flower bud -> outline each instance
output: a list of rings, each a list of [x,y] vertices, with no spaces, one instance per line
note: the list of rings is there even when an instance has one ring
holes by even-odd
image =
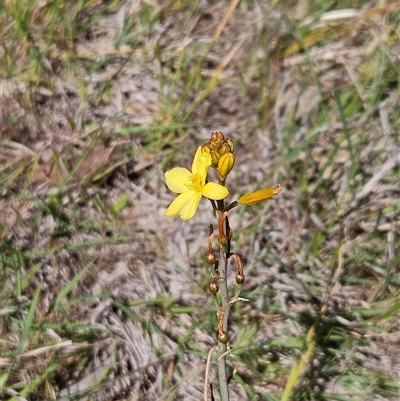
[[[236,201],[240,204],[247,205],[252,205],[259,202],[263,201],[272,197],[281,191],[282,188],[279,184],[274,187],[269,188],[265,188],[261,190],[251,193],[245,194]]]
[[[207,144],[210,149],[211,150],[218,151],[220,147],[220,143],[218,142],[214,142],[210,140]]]
[[[212,166],[213,168],[217,168],[219,163],[220,155],[218,151],[213,150],[212,149],[210,153],[212,161]]]
[[[220,131],[218,132],[212,132],[210,141],[216,149],[219,149],[221,147],[225,140],[224,134]]]
[[[220,157],[218,164],[218,172],[221,180],[224,180],[228,175],[234,166],[236,157],[234,153],[226,153]]]
[[[228,143],[231,152],[234,152],[234,142],[231,138],[227,138],[225,141],[225,143]]]
[[[223,142],[225,143],[220,147],[219,152],[222,156],[223,155],[227,153],[230,153],[231,152],[231,148],[229,144],[227,142]]]

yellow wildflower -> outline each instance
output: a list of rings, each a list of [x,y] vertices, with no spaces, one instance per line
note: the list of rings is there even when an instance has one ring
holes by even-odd
[[[201,146],[199,146],[196,152],[192,165],[192,170],[191,172],[185,168],[178,167],[168,171],[165,174],[165,180],[168,187],[172,192],[180,194],[171,204],[167,209],[163,216],[174,216],[179,214],[182,220],[187,220],[193,217],[197,210],[200,201],[203,196],[213,200],[220,200],[226,197],[229,193],[227,189],[223,186],[213,182],[206,183],[208,170],[212,162],[210,152],[201,152]]]

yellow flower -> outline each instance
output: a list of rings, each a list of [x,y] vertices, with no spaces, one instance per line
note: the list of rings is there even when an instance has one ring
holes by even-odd
[[[174,168],[165,173],[165,178],[167,186],[172,192],[180,194],[171,204],[167,209],[163,216],[174,216],[179,214],[182,220],[187,220],[193,217],[197,210],[200,201],[203,196],[213,200],[220,200],[226,197],[229,193],[227,189],[223,186],[213,182],[206,183],[207,173],[212,161],[210,153],[201,151],[201,146],[199,146],[196,152],[192,165],[192,172],[184,168]]]
[[[270,188],[265,188],[261,190],[251,193],[245,194],[236,201],[240,204],[246,205],[250,205],[263,201],[272,197],[281,191],[282,188],[279,184],[275,186]]]

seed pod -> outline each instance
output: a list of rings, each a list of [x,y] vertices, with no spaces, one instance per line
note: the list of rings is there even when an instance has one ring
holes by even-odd
[[[209,287],[208,288],[211,294],[216,295],[219,290],[219,284],[213,281],[209,284]]]
[[[212,265],[216,264],[215,263],[215,259],[216,261],[214,254],[211,253],[206,255],[206,260],[207,264]]]
[[[223,332],[223,331],[218,334],[218,341],[224,344],[226,344],[229,340],[229,336],[227,332]]]
[[[235,279],[236,279],[236,283],[240,285],[244,283],[245,279],[245,275],[243,274],[237,273]]]

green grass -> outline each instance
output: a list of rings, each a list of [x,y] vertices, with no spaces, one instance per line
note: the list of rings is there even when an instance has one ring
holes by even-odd
[[[232,198],[256,188],[281,184],[284,190],[269,202],[231,211],[232,249],[243,257],[246,280],[240,296],[249,300],[232,307],[229,325],[234,350],[228,360],[229,370],[240,365],[231,382],[231,400],[398,400],[400,283],[399,276],[399,128],[400,124],[398,56],[400,21],[397,3],[363,2],[281,2],[241,1],[221,32],[229,2],[153,1],[149,2],[6,1],[0,8],[2,22],[0,188],[0,400],[115,399],[180,400],[201,399],[208,351],[216,344],[217,322],[215,306],[207,290],[210,278],[203,256],[207,247],[207,226],[214,221],[203,205],[192,223],[161,216],[173,197],[165,189],[163,172],[172,167],[189,165],[195,148],[208,140],[211,131],[221,130],[236,143],[237,162],[227,184]],[[351,8],[362,12],[321,22],[332,11]],[[210,372],[214,388],[218,388],[215,357]]]

